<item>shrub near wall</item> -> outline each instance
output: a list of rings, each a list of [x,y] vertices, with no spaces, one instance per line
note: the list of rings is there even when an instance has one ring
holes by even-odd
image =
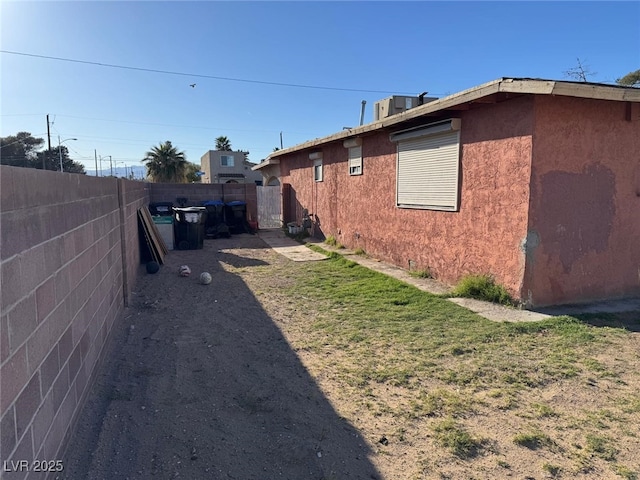
[[[115,179],[0,166],[0,267],[1,271],[0,350],[0,458],[11,471],[0,472],[3,478],[35,478],[35,473],[10,468],[19,461],[59,459],[113,326],[124,306],[124,283],[134,284],[139,266],[138,239],[134,213],[140,205],[148,203],[148,195],[142,183]]]

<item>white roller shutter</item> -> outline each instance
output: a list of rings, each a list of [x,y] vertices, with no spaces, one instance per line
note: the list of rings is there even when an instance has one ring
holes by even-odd
[[[348,155],[349,171],[350,175],[362,175],[362,146],[356,146],[348,149]]]
[[[459,156],[459,131],[451,131],[444,133],[417,137],[398,141],[397,190],[397,206],[407,208],[420,208],[453,211],[458,210]]]

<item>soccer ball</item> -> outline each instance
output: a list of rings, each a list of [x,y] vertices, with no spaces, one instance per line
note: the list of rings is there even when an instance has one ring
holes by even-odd
[[[158,272],[160,267],[158,263],[154,261],[151,261],[146,264],[146,269],[149,274],[154,274]]]
[[[212,278],[211,274],[207,272],[203,272],[200,276],[200,283],[204,285],[207,285],[211,283],[212,279]]]

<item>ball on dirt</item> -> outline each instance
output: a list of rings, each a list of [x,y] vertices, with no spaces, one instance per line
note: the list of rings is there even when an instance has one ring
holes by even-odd
[[[200,283],[204,285],[207,285],[211,283],[212,279],[212,278],[211,274],[207,272],[203,272],[200,276]]]
[[[146,263],[146,269],[149,274],[154,274],[158,272],[160,268],[160,267],[158,263],[154,261],[149,261],[151,262]]]

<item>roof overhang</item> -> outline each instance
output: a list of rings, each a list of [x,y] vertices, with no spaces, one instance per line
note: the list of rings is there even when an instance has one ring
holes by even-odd
[[[365,136],[372,132],[392,127],[411,126],[419,120],[433,118],[445,118],[455,117],[456,112],[461,112],[482,104],[496,103],[524,95],[551,95],[626,102],[640,102],[640,88],[581,82],[575,82],[520,78],[501,78],[425,104],[371,123],[345,130],[325,137],[312,140],[271,153],[267,159],[253,169],[258,169],[278,161],[277,157],[290,153],[313,148],[326,144],[354,137]]]
[[[280,160],[276,158],[267,158],[260,163],[256,165],[251,168],[252,171],[256,171],[270,165],[276,165],[280,164]]]

